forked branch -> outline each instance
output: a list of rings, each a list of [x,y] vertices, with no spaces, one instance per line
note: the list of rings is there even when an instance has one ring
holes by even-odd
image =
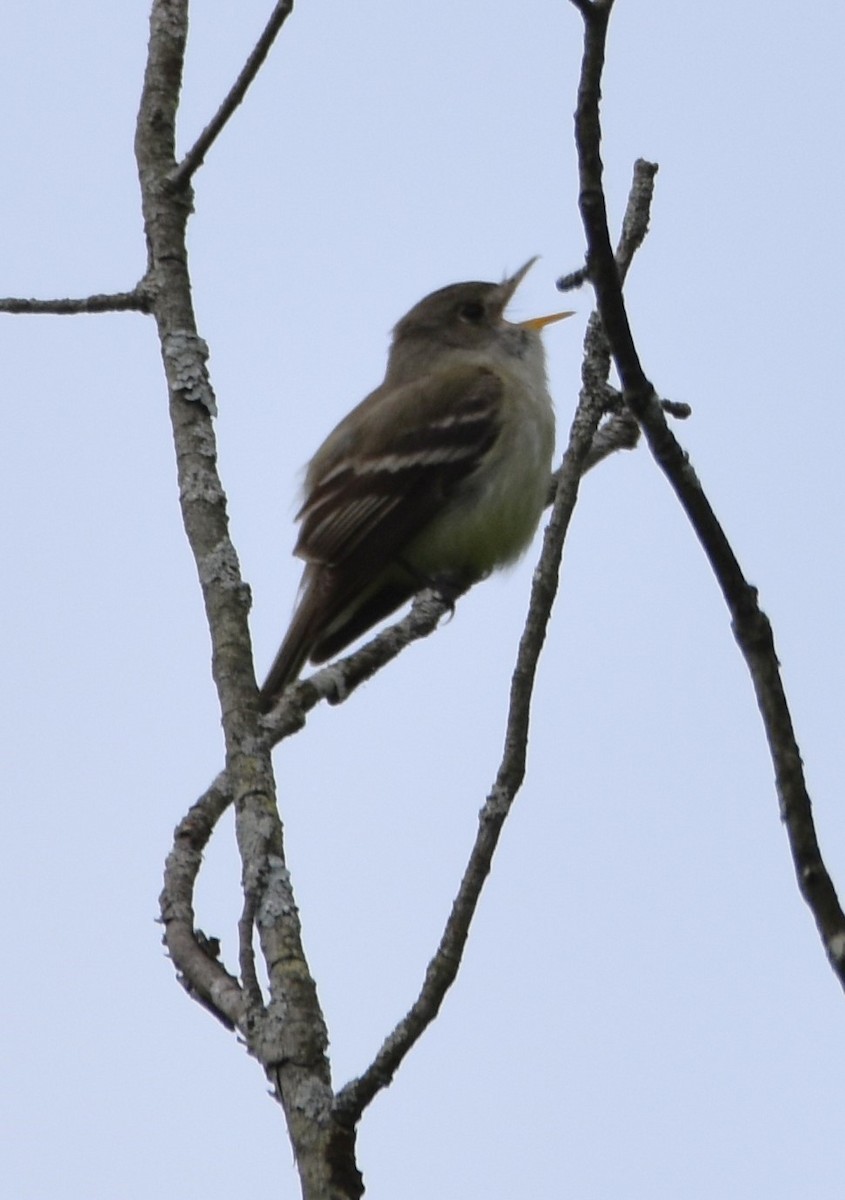
[[[759,607],[756,589],[747,582],[733,550],[685,453],[669,428],[653,388],[641,366],[631,332],[617,268],[610,247],[601,163],[600,81],[612,0],[590,4],[585,0],[571,0],[584,17],[585,40],[575,126],[580,182],[579,202],[588,245],[586,270],[595,290],[599,310],[628,407],[639,422],[655,460],[666,475],[688,517],[710,563],[731,614],[733,631],[752,679],[772,759],[781,816],[785,823],[799,887],[811,910],[833,970],[845,987],[845,918],[819,848],[800,755],[783,686],[770,622]]]
[[[175,189],[183,188],[202,164],[210,148],[244,98],[248,89],[264,62],[283,24],[293,9],[293,0],[278,0],[257,42],[237,78],[216,112],[179,164],[169,174],[167,182]]]

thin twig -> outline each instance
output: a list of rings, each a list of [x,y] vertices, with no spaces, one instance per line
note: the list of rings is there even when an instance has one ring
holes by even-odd
[[[658,164],[640,158],[635,161],[630,201],[623,219],[621,234],[615,255],[615,260],[620,273],[620,284],[624,283],[635,254],[647,234],[654,188],[654,183],[658,170]]]
[[[556,282],[556,287],[559,291],[564,292],[581,288],[589,279],[587,271],[585,267],[581,267],[565,275],[558,278]]]
[[[783,686],[770,622],[758,605],[756,589],[747,582],[731,546],[686,455],[669,428],[661,405],[640,363],[631,332],[618,273],[610,245],[602,177],[599,109],[601,72],[604,56],[609,9],[572,0],[585,17],[584,53],[576,114],[576,134],[580,183],[579,203],[588,243],[587,267],[628,407],[641,424],[653,456],[666,475],[690,521],[710,563],[731,614],[733,631],[752,679],[772,759],[781,815],[784,820],[800,891],[811,910],[834,972],[845,988],[845,916],[820,853],[800,755]]]
[[[245,1033],[247,1011],[246,998],[238,982],[207,949],[207,942],[195,930],[193,895],[197,875],[202,862],[202,853],[218,820],[232,799],[225,774],[221,774],[195,803],[176,828],[172,847],[165,864],[163,891],[160,898],[161,919],[165,929],[164,940],[176,968],[179,981],[188,992],[229,1028],[237,1027]]]
[[[678,402],[664,399],[659,402],[662,410],[669,415],[677,419],[686,419],[690,417],[692,412],[691,406],[684,402]]]
[[[177,167],[168,176],[168,184],[175,189],[183,188],[201,165],[210,148],[244,98],[247,91],[267,56],[277,35],[293,8],[293,0],[278,0],[263,31],[234,84],[216,112]]]
[[[41,314],[64,315],[93,314],[123,311],[138,311],[147,314],[150,310],[149,298],[144,288],[139,285],[130,291],[108,294],[97,294],[80,298],[35,299],[10,297],[0,298],[0,311],[12,314]]]

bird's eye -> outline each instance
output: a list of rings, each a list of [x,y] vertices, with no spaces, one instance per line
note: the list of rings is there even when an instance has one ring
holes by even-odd
[[[478,301],[468,301],[461,305],[459,311],[459,316],[464,320],[475,323],[481,320],[485,314],[485,309],[483,304]]]

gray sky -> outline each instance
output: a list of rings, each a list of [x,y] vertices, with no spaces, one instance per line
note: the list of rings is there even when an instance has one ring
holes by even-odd
[[[669,489],[643,449],[607,463],[586,481],[567,547],[563,584],[540,671],[526,784],[505,833],[458,981],[438,1021],[364,1120],[358,1146],[370,1198],[506,1200],[534,1196],[839,1200],[845,1113],[844,1001],[794,883],[758,714],[714,581]],[[177,987],[155,923],[163,857],[175,822],[220,766],[222,749],[199,592],[179,520],[165,391],[152,321],[126,316],[1,319],[5,584],[1,590],[5,793],[0,840],[5,1016],[1,1032],[0,1193],[15,1200],[97,1200],[299,1194],[284,1127],[254,1062]],[[220,460],[243,570],[254,591],[253,629],[260,673],[269,665],[291,609],[299,572],[290,555],[298,471],[333,423],[381,377],[389,327],[426,291],[461,278],[496,278],[541,253],[513,310],[524,316],[561,307],[552,282],[583,256],[571,132],[582,22],[567,2],[300,3],[257,83],[197,178],[191,240],[196,307],[219,403]],[[773,624],[826,857],[835,880],[845,881],[841,753],[845,682],[841,451],[845,435],[837,360],[843,322],[841,4],[617,1],[604,86],[605,159],[612,218],[620,219],[635,156],[660,162],[652,231],[628,285],[631,320],[646,369],[660,391],[695,408],[679,432]],[[362,1068],[415,995],[449,907],[499,755],[509,675],[537,548],[519,568],[476,589],[448,625],[277,753],[280,795],[306,945],[329,1023],[336,1084]],[[131,141],[147,37],[147,0],[29,0],[1,12],[3,293],[48,296],[130,288],[145,266]],[[271,6],[269,0],[195,4],[181,130],[185,149],[229,86]],[[230,820],[210,851],[199,894],[199,924],[234,952],[238,872]],[[564,436],[578,385],[587,292],[573,298],[579,317],[546,333],[552,384]]]

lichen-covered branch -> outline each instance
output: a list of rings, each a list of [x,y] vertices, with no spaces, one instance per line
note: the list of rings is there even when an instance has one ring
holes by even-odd
[[[169,896],[162,909],[166,944],[185,985],[239,1026],[250,1049],[274,1084],[285,1113],[306,1200],[354,1200],[361,1191],[350,1132],[334,1121],[325,1024],[302,947],[298,913],[286,864],[281,823],[277,812],[269,743],[260,728],[248,622],[250,598],[229,533],[225,497],[217,469],[213,419],[215,400],[206,366],[207,348],[198,333],[192,305],[185,232],[192,205],[189,185],[174,187],[175,133],[187,34],[188,0],[153,0],[149,47],[136,133],[136,151],[148,252],[147,286],[160,340],[169,396],[183,520],[197,569],[212,641],[212,671],[220,700],[226,751],[226,782],[233,798],[246,908],[255,923],[269,978],[269,1001],[260,1005],[251,980],[247,992],[226,973],[194,931],[190,904]],[[192,849],[177,844],[168,864],[167,886],[182,868],[184,889],[191,887]]]
[[[124,311],[135,311],[146,313],[150,312],[149,299],[142,283],[127,292],[96,294],[85,297],[46,299],[11,297],[0,298],[0,312],[21,315],[64,315],[95,314]]]

